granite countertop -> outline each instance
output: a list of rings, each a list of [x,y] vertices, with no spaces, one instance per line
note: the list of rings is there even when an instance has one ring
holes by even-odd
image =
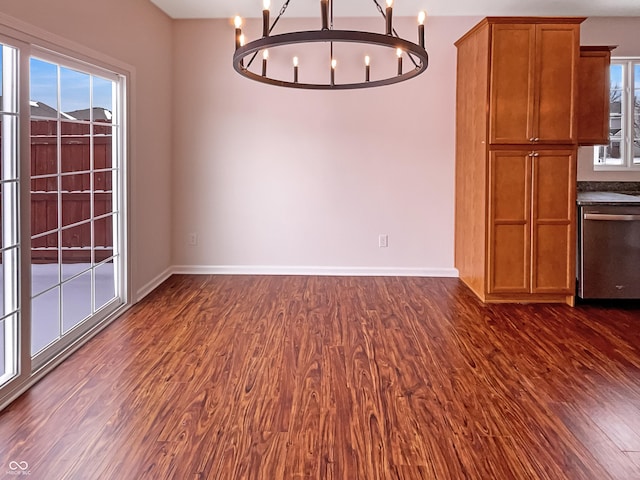
[[[633,195],[640,195],[640,182],[623,182],[601,181],[577,181],[577,192],[612,192]]]
[[[579,192],[577,196],[577,205],[640,205],[640,196],[631,195],[605,191],[590,191],[588,192]]]

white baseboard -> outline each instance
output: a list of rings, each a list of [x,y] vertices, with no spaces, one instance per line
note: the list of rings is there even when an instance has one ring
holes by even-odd
[[[139,302],[141,300],[150,293],[162,283],[170,277],[174,272],[174,267],[169,267],[165,270],[139,289],[138,289],[136,293],[136,297],[133,303]]]
[[[243,275],[309,275],[332,276],[406,276],[429,277],[458,277],[458,271],[454,268],[405,268],[383,267],[347,267],[291,266],[245,266],[231,265],[227,266],[221,265],[176,265],[171,269],[171,273],[176,274]]]
[[[139,302],[173,274],[212,275],[298,275],[307,276],[311,275],[326,276],[368,276],[431,277],[459,277],[459,272],[454,268],[405,268],[383,267],[359,267],[279,266],[213,265],[177,265],[169,267],[146,284],[137,291],[134,303]]]

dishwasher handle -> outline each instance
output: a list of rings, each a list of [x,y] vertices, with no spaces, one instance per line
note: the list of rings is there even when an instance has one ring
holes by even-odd
[[[593,213],[584,213],[584,220],[607,221],[640,221],[640,214],[615,214]]]

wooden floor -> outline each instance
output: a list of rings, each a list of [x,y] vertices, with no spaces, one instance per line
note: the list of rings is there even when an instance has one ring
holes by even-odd
[[[174,276],[0,414],[0,476],[10,473],[9,462],[28,462],[31,479],[201,479],[453,479],[595,479],[640,480],[640,309],[636,304],[617,308],[602,306],[481,305],[457,279],[404,278],[201,276]]]

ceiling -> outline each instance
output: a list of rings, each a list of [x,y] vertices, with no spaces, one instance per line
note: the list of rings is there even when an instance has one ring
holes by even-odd
[[[640,0],[469,0],[395,0],[394,14],[412,16],[421,10],[426,10],[429,15],[444,16],[640,16]],[[200,18],[230,18],[236,15],[247,17],[260,17],[262,8],[262,0],[150,0],[174,19]],[[375,16],[380,15],[375,6],[373,0],[336,0],[334,6],[334,16]],[[301,17],[314,17],[320,14],[319,0],[291,0],[286,16],[290,18]],[[285,0],[272,0],[272,15],[279,10]],[[385,0],[377,0],[380,5],[385,6]]]

